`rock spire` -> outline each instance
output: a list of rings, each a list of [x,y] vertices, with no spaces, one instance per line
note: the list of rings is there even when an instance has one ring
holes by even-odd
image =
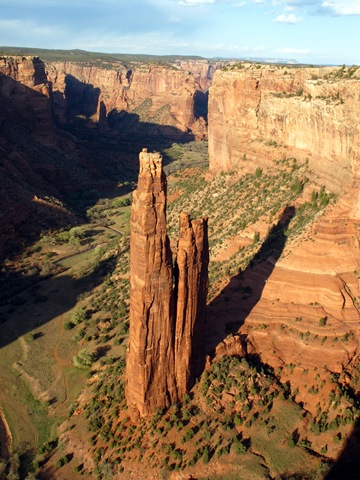
[[[157,409],[167,407],[181,398],[193,384],[202,367],[205,312],[208,278],[208,260],[207,219],[190,220],[189,215],[182,212],[180,219],[180,232],[176,262],[174,268],[170,245],[166,230],[166,178],[162,166],[162,157],[157,153],[148,153],[145,148],[140,154],[140,169],[137,189],[134,193],[130,224],[130,335],[127,354],[126,381],[126,395],[129,411],[132,418],[148,415]]]

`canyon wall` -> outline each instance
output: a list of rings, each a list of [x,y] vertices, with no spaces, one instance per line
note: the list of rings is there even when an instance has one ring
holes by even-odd
[[[199,85],[191,72],[178,66],[154,64],[138,64],[130,69],[123,65],[114,65],[114,69],[107,69],[100,66],[87,66],[80,63],[62,62],[47,63],[47,74],[52,83],[54,98],[54,109],[56,117],[61,123],[73,118],[78,115],[82,115],[99,124],[104,128],[109,125],[123,132],[138,130],[140,124],[165,135],[179,136],[190,133],[200,137],[206,134],[205,122],[195,118],[195,95],[199,89]],[[205,74],[206,84],[209,80],[206,74],[199,71],[198,76],[199,82]]]
[[[215,73],[213,85],[210,90],[209,107],[209,144],[210,168],[212,172],[228,171],[241,166],[253,172],[257,166],[258,159],[261,155],[261,163],[271,165],[272,159],[292,156],[304,161],[308,161],[311,169],[327,184],[334,190],[340,191],[358,175],[360,148],[360,88],[360,71],[342,68],[294,68],[286,66],[250,65],[242,64],[224,68]]]
[[[159,408],[167,407],[181,398],[193,384],[199,372],[203,355],[205,304],[206,306],[208,256],[207,223],[205,219],[191,221],[186,213],[181,215],[177,260],[173,269],[172,253],[166,230],[166,178],[162,168],[162,157],[156,153],[148,153],[145,148],[140,155],[140,166],[138,188],[134,193],[130,225],[130,333],[127,354],[126,381],[126,394],[128,409],[131,417],[145,416]]]
[[[360,70],[355,67],[300,68],[243,64],[216,72],[209,100],[209,140],[210,168],[214,175],[228,171],[238,175],[255,172],[257,168],[276,174],[278,160],[295,157],[306,169],[303,193],[299,199],[287,206],[294,209],[295,220],[303,204],[324,185],[338,196],[321,214],[313,214],[310,223],[292,239],[287,239],[279,259],[271,256],[249,266],[240,275],[233,277],[224,291],[229,297],[227,303],[222,304],[220,295],[213,318],[225,318],[229,324],[242,325],[234,338],[227,338],[227,353],[231,343],[235,354],[239,349],[239,339],[246,338],[247,353],[260,355],[262,361],[281,371],[281,380],[290,382],[292,387],[298,391],[296,401],[300,401],[315,414],[315,402],[307,385],[317,380],[316,371],[343,373],[358,361],[360,332],[359,287],[360,250],[359,237],[360,84]],[[250,291],[249,296],[238,297],[231,292]],[[265,230],[261,238],[266,242],[267,235]]]
[[[53,134],[53,126],[51,104],[51,85],[45,73],[45,67],[43,62],[37,57],[0,57],[0,121],[9,120],[14,120],[19,124],[24,125],[31,130],[34,136],[43,143],[52,144],[54,139]]]

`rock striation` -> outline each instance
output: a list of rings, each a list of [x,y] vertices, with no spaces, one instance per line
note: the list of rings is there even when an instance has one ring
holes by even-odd
[[[271,165],[272,159],[293,156],[299,160],[308,161],[310,168],[333,190],[339,192],[359,173],[358,162],[360,155],[359,106],[360,98],[359,93],[360,71],[353,68],[336,67],[298,68],[279,66],[243,64],[232,68],[228,67],[215,72],[214,78],[209,97],[209,145],[210,169],[214,174],[240,167],[254,171],[254,164],[261,155],[261,163]]]
[[[136,132],[157,133],[170,136],[179,137],[188,133],[200,136],[206,134],[206,129],[202,122],[195,118],[194,110],[195,96],[200,87],[191,72],[182,68],[178,65],[139,64],[130,68],[122,64],[114,65],[114,69],[109,69],[72,62],[55,62],[47,64],[47,71],[53,87],[54,95],[54,111],[59,122],[64,123],[73,119],[77,116],[84,116],[103,128],[113,127],[122,133]]]
[[[179,242],[176,262],[174,268],[170,246],[166,230],[166,178],[162,168],[162,157],[157,153],[148,153],[145,148],[140,155],[140,169],[137,189],[134,193],[130,225],[130,334],[127,355],[126,382],[126,395],[129,412],[132,417],[145,416],[159,408],[167,407],[181,398],[191,387],[201,367],[205,313],[208,279],[208,256],[207,219],[190,220],[187,214],[181,214]]]
[[[210,168],[215,176],[222,171],[235,170],[254,173],[257,168],[276,171],[276,159],[294,157],[307,166],[312,188],[325,185],[330,191],[338,193],[337,199],[320,215],[314,215],[312,221],[301,234],[285,243],[283,252],[277,260],[271,256],[249,267],[229,283],[217,300],[215,313],[208,312],[208,325],[212,326],[212,319],[226,318],[227,325],[239,326],[233,338],[227,338],[223,345],[215,345],[217,354],[237,353],[242,346],[240,339],[246,339],[247,353],[260,355],[263,362],[281,371],[281,382],[288,382],[299,392],[296,401],[301,402],[315,415],[317,407],[308,387],[310,382],[317,383],[316,370],[341,374],[358,359],[360,334],[359,323],[359,221],[360,215],[359,184],[360,134],[359,126],[360,70],[355,67],[294,68],[243,64],[237,67],[216,72],[209,100],[209,138]],[[300,209],[303,201],[311,196],[310,187],[296,207]],[[235,292],[244,292],[251,291],[249,296],[237,296]],[[228,297],[224,304],[225,293]]]

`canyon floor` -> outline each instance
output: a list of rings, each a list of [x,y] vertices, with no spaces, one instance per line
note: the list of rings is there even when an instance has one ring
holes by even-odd
[[[350,219],[347,196],[338,197],[319,183],[307,164],[281,154],[268,168],[250,167],[245,158],[243,168],[212,177],[207,170],[207,142],[193,142],[182,145],[175,144],[163,151],[168,179],[168,222],[170,239],[174,247],[180,211],[209,218],[210,278],[206,333],[206,369],[184,401],[135,425],[128,420],[124,395],[124,374],[128,324],[129,286],[128,277],[129,245],[128,230],[131,193],[118,194],[135,188],[131,180],[89,205],[83,222],[58,230],[44,232],[40,239],[4,261],[2,280],[0,379],[6,389],[0,392],[0,401],[12,435],[10,468],[15,469],[19,454],[21,478],[58,479],[96,478],[109,479],[317,479],[356,478],[338,475],[354,468],[359,408],[360,363],[357,355],[359,307],[358,224]]]

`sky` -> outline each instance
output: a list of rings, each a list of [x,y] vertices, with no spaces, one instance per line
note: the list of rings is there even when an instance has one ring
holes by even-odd
[[[78,49],[108,53],[140,53],[162,55],[198,55],[206,57],[257,58],[295,60],[301,63],[345,65],[360,64],[360,0],[6,0],[0,0],[0,45],[57,49]]]

